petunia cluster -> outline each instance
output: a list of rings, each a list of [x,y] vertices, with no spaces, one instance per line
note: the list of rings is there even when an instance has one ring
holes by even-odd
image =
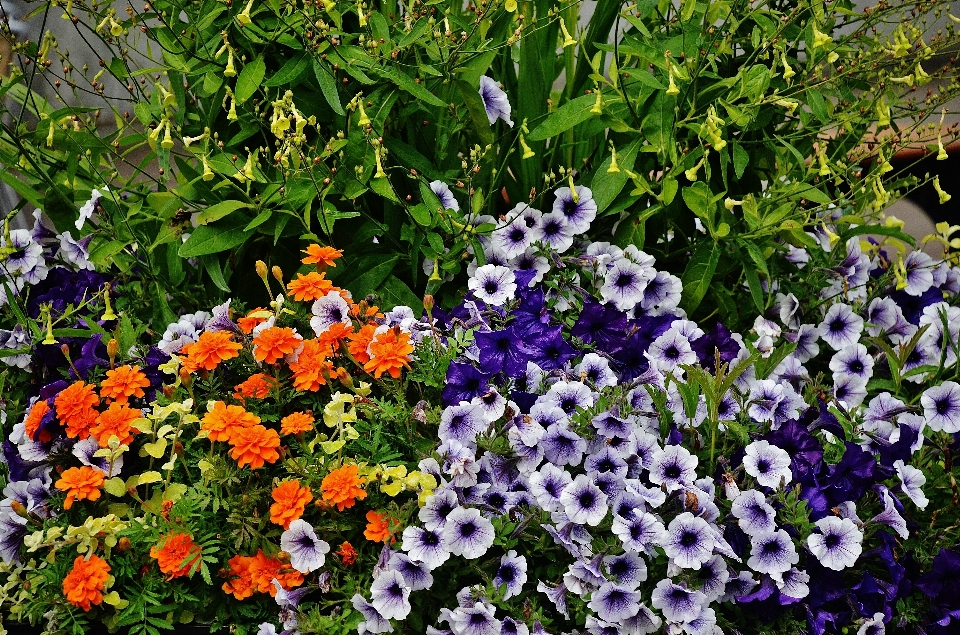
[[[445,342],[471,342],[448,367],[434,454],[418,465],[440,483],[376,568],[368,593],[354,596],[353,605],[363,616],[358,632],[391,633],[409,616],[435,606],[438,576],[458,594],[424,619],[427,634],[492,635],[503,633],[718,633],[747,619],[794,619],[819,635],[852,626],[863,632],[881,632],[916,589],[930,597],[929,632],[947,633],[956,628],[960,605],[937,585],[910,582],[942,577],[955,551],[941,550],[928,574],[900,550],[920,530],[911,518],[926,509],[925,473],[960,429],[960,384],[956,383],[959,275],[949,265],[914,253],[903,258],[906,275],[896,273],[891,245],[809,234],[824,247],[821,253],[784,245],[785,261],[821,280],[816,304],[799,302],[786,284],[767,289],[776,299],[748,333],[733,333],[721,323],[696,324],[678,307],[683,285],[640,249],[600,242],[577,243],[596,213],[588,187],[557,189],[554,210],[545,214],[521,204],[483,241],[485,264],[473,266],[466,299],[446,320]]]

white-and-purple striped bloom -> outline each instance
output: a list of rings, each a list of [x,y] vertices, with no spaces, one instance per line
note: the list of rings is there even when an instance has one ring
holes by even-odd
[[[587,475],[581,474],[565,487],[561,493],[559,501],[563,508],[564,512],[571,522],[596,526],[601,522],[608,512],[608,497]]]
[[[653,454],[649,477],[652,483],[665,486],[669,493],[691,485],[696,477],[696,468],[698,464],[698,458],[681,446],[675,445],[669,445]]]
[[[618,382],[617,376],[610,367],[609,361],[596,353],[586,353],[581,361],[574,369],[575,374],[589,381],[599,389],[606,387],[616,386]]]
[[[779,581],[783,573],[799,562],[799,555],[792,540],[785,530],[777,529],[776,531],[751,536],[751,555],[746,564],[753,570],[770,575],[775,581]]]
[[[410,559],[415,562],[420,562],[430,569],[435,569],[448,560],[451,554],[444,544],[442,529],[426,529],[410,525],[405,528],[402,535],[402,549],[407,552]]]
[[[499,247],[507,258],[512,259],[522,256],[535,240],[535,229],[528,226],[524,217],[519,215],[520,207],[527,204],[520,204],[508,213],[508,218],[513,218],[512,222],[494,231],[492,237],[495,245]]]
[[[842,302],[831,305],[819,326],[820,336],[833,350],[839,350],[854,345],[858,342],[864,326],[864,320],[853,311],[852,307]]]
[[[495,608],[480,602],[476,602],[470,605],[460,607],[449,613],[449,623],[453,632],[457,635],[501,635],[502,629],[502,624],[495,616]]]
[[[657,584],[651,595],[651,602],[654,608],[659,609],[667,620],[671,622],[688,622],[697,618],[706,604],[706,596],[702,593],[677,584],[669,579],[664,579]]]
[[[616,623],[634,616],[639,610],[640,592],[622,586],[613,582],[606,582],[598,589],[592,592],[588,607],[595,612],[600,619],[611,623]]]
[[[775,509],[767,503],[766,499],[760,491],[750,489],[742,491],[733,501],[731,508],[732,515],[736,518],[741,529],[749,536],[772,532],[776,529],[775,516]]]
[[[359,594],[355,594],[352,598],[352,606],[366,619],[357,626],[358,633],[369,633],[376,634],[393,632],[393,627],[388,619],[383,616],[374,606]]]
[[[692,350],[689,340],[677,330],[671,328],[655,339],[643,356],[649,360],[650,366],[665,374],[670,374],[682,364],[693,364],[697,362],[697,354]]]
[[[392,550],[388,564],[388,568],[399,572],[410,589],[412,591],[426,590],[431,588],[434,580],[431,572],[431,567],[423,562],[415,562],[408,555]]]
[[[600,290],[600,294],[604,301],[612,303],[618,310],[629,311],[644,299],[647,284],[655,277],[657,272],[651,267],[645,267],[626,258],[621,258],[614,261],[604,276],[604,283]]]
[[[574,191],[567,187],[560,187],[555,192],[555,199],[552,211],[563,215],[572,231],[577,235],[586,232],[596,217],[597,205],[590,189],[584,186],[575,186]]]
[[[510,300],[514,298],[516,290],[515,276],[510,268],[493,264],[486,264],[475,271],[473,275],[468,281],[468,287],[478,299],[492,306],[501,306]]]
[[[478,509],[458,507],[448,515],[446,524],[442,532],[443,545],[453,555],[462,556],[467,559],[474,559],[484,555],[492,545],[495,538],[495,533],[492,523],[481,515]]]
[[[336,323],[351,324],[351,319],[349,313],[349,305],[338,291],[329,291],[325,296],[318,299],[313,303],[311,311],[313,315],[310,321],[311,326],[315,334],[319,336],[325,332]]]
[[[539,398],[538,402],[558,407],[568,416],[573,415],[578,408],[586,409],[591,407],[594,403],[594,397],[589,387],[581,382],[560,380],[553,384],[545,395]]]
[[[428,183],[431,190],[437,197],[444,208],[459,211],[460,207],[458,202],[448,185],[438,180]]]
[[[490,125],[493,125],[498,118],[503,120],[508,126],[512,127],[511,113],[512,109],[507,95],[497,82],[485,75],[480,77],[479,84],[479,91],[488,119]]]
[[[874,517],[871,522],[882,524],[892,528],[902,539],[906,540],[909,536],[909,532],[906,522],[897,509],[893,498],[886,486],[878,486],[885,509]]]
[[[821,533],[813,533],[808,537],[807,542],[810,551],[820,562],[824,566],[837,571],[853,566],[862,552],[862,546],[863,534],[849,518],[839,518],[832,515],[819,520],[815,524]]]
[[[567,485],[572,482],[572,476],[565,470],[551,463],[546,463],[537,471],[532,473],[528,480],[529,491],[536,499],[538,505],[546,511],[555,511],[561,509],[560,496]]]
[[[866,384],[873,375],[874,359],[869,353],[865,345],[858,343],[852,346],[845,347],[834,354],[828,366],[833,373],[835,379],[842,376],[856,378]]]
[[[428,530],[438,530],[443,528],[447,522],[447,518],[451,512],[459,506],[458,500],[455,492],[451,489],[438,489],[432,495],[428,497],[424,505],[418,512],[418,517]]]
[[[331,550],[328,543],[318,538],[313,527],[301,518],[291,522],[288,529],[281,534],[280,545],[281,549],[290,555],[290,565],[299,572],[306,573],[319,569],[324,565],[325,555]]]
[[[903,460],[896,460],[893,465],[901,482],[901,490],[919,509],[925,509],[929,502],[922,489],[926,482],[926,477],[922,471],[908,464],[905,464]]]
[[[550,424],[541,442],[546,460],[558,466],[570,465],[575,466],[581,464],[587,445],[585,440],[564,425],[556,424]]]
[[[371,605],[386,619],[404,620],[412,609],[409,599],[411,589],[400,572],[395,570],[387,570],[382,572],[371,584]]]
[[[946,381],[941,384],[927,389],[921,396],[920,403],[924,410],[924,415],[927,424],[933,431],[941,431],[953,434],[960,431],[960,385],[952,381]]]
[[[718,600],[724,594],[727,582],[730,576],[727,565],[722,556],[717,553],[701,566],[701,568],[693,575],[699,584],[698,589],[706,596],[708,601],[711,602]]]
[[[782,484],[789,484],[792,479],[792,473],[790,469],[791,459],[788,452],[764,440],[751,442],[745,449],[743,460],[744,469],[749,475],[754,477],[761,486],[777,488]]]
[[[509,550],[501,559],[496,575],[493,580],[494,586],[498,588],[502,586],[506,587],[502,600],[506,600],[511,597],[518,596],[527,579],[527,562],[524,556],[519,556],[515,550]]]
[[[555,212],[551,212],[541,216],[535,236],[535,240],[549,246],[558,252],[562,253],[569,249],[573,244],[574,237],[576,234],[567,224],[565,216],[561,213]]]
[[[885,614],[882,612],[876,612],[873,617],[864,621],[860,626],[856,634],[857,635],[885,635]]]
[[[441,441],[455,440],[465,445],[472,445],[476,440],[476,436],[487,427],[487,420],[482,406],[465,401],[461,401],[458,405],[446,407],[442,413],[438,434]]]
[[[621,587],[635,590],[641,583],[647,579],[647,567],[645,561],[636,553],[628,551],[622,554],[603,557],[603,563],[607,572]]]
[[[706,521],[688,512],[683,512],[677,516],[669,523],[660,543],[668,557],[680,568],[698,569],[712,557],[715,541]]]
[[[614,517],[611,530],[621,541],[625,551],[640,553],[648,551],[651,545],[661,543],[663,534],[666,530],[658,516],[648,512],[634,512],[628,519],[618,515]]]

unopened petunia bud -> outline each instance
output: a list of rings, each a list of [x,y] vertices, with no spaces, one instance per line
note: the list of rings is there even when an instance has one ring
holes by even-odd
[[[284,284],[283,277],[283,273],[280,267],[276,265],[272,267],[271,272],[274,278],[283,285]]]
[[[435,305],[435,301],[433,295],[429,294],[426,294],[423,299],[423,306],[427,312],[433,311],[432,310]]]
[[[268,270],[267,266],[265,262],[261,260],[257,260],[255,263],[255,269],[258,276],[262,279],[266,280],[268,274]]]

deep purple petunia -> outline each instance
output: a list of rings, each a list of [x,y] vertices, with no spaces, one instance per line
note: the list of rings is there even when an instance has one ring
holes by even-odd
[[[563,338],[562,326],[545,327],[540,333],[525,337],[520,341],[520,345],[530,361],[535,363],[544,370],[552,370],[561,368],[569,361],[576,357],[577,351]]]
[[[442,396],[444,405],[456,404],[465,401],[469,402],[487,392],[487,385],[492,375],[483,372],[470,363],[463,363],[454,361],[450,363],[447,373],[445,386],[442,392]]]
[[[576,322],[571,330],[571,335],[580,339],[585,343],[594,344],[602,351],[612,354],[622,349],[626,341],[627,319],[623,312],[606,304],[601,305],[589,298],[585,303]]]
[[[713,328],[703,336],[691,341],[691,347],[696,354],[701,365],[711,371],[715,371],[715,364],[718,351],[720,361],[728,364],[736,358],[740,351],[740,344],[732,338],[732,333],[721,322],[716,322]]]

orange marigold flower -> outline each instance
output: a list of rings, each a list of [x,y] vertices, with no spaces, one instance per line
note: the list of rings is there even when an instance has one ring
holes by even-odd
[[[252,559],[249,569],[252,584],[256,591],[267,593],[275,597],[277,592],[277,587],[272,583],[275,578],[283,589],[288,591],[295,587],[302,585],[304,580],[303,574],[293,569],[290,565],[273,558],[268,558],[261,549]]]
[[[145,397],[144,388],[150,387],[150,381],[145,374],[141,371],[139,366],[124,365],[106,372],[106,378],[101,382],[100,391],[101,398],[113,399],[121,403],[126,403],[130,397]]]
[[[323,344],[328,347],[331,355],[339,349],[341,341],[353,333],[353,325],[340,322],[335,322],[316,338]]]
[[[254,329],[258,325],[264,322],[268,319],[265,315],[271,314],[265,309],[261,307],[258,307],[248,312],[247,316],[239,318],[237,321],[238,326],[243,333],[249,335]]]
[[[277,449],[280,445],[280,439],[276,430],[268,429],[261,425],[255,425],[250,427],[236,429],[230,434],[229,443],[233,446],[230,452],[231,457],[238,462],[238,468],[249,464],[251,469],[258,469],[266,463],[274,463],[280,456]]]
[[[305,275],[298,273],[296,280],[291,280],[288,284],[288,289],[295,301],[313,301],[325,296],[328,292],[334,288],[332,282],[326,279],[326,274],[323,272],[311,272]]]
[[[61,423],[65,425],[67,437],[85,439],[89,436],[89,428],[93,426],[96,421],[98,413],[94,408],[99,405],[100,401],[93,387],[82,381],[76,381],[58,394],[54,402],[57,416]]]
[[[278,384],[276,379],[263,373],[256,373],[243,382],[235,386],[235,390],[234,397],[238,399],[251,398],[262,399],[268,397]]]
[[[370,360],[370,356],[367,351],[368,347],[371,343],[378,325],[374,323],[370,323],[363,326],[359,332],[356,332],[348,336],[349,342],[348,347],[348,351],[358,363],[363,364]]]
[[[216,401],[213,409],[205,414],[201,422],[201,430],[208,430],[211,441],[229,441],[238,430],[255,426],[261,422],[259,417],[247,411],[242,406],[228,405],[221,401]]]
[[[339,549],[335,554],[340,557],[343,564],[347,565],[351,565],[355,563],[357,558],[357,552],[351,544],[351,543],[344,541]]]
[[[215,332],[205,331],[200,336],[197,342],[185,346],[181,351],[186,353],[191,362],[195,363],[198,367],[207,370],[213,370],[223,361],[238,357],[242,344],[231,341],[232,335],[229,331],[219,331]]]
[[[105,411],[98,416],[96,425],[90,429],[90,435],[97,439],[99,445],[103,448],[108,447],[111,436],[118,436],[121,444],[130,445],[133,441],[132,424],[143,416],[140,410],[127,407],[124,403],[116,401]]]
[[[253,595],[254,587],[250,571],[250,567],[256,558],[247,556],[235,555],[228,562],[230,579],[222,585],[222,589],[228,594],[232,594],[237,600],[242,600]]]
[[[384,372],[388,372],[392,378],[398,378],[402,367],[409,367],[410,354],[415,349],[410,343],[410,334],[402,331],[397,326],[378,335],[369,345],[369,349],[372,354],[371,359],[364,364],[364,370],[373,373],[378,380]]]
[[[327,246],[323,246],[316,244],[311,244],[302,252],[308,255],[300,261],[305,264],[321,264],[324,266],[336,267],[335,260],[343,256],[343,251]]]
[[[366,491],[360,487],[366,480],[358,476],[358,465],[345,465],[330,472],[321,482],[322,500],[333,502],[340,512],[354,505],[356,500],[363,500],[366,496]]]
[[[54,484],[57,489],[68,492],[64,504],[64,509],[69,510],[75,500],[98,500],[101,495],[100,489],[105,483],[104,473],[97,469],[89,466],[83,466],[66,469],[62,474],[61,478]]]
[[[302,487],[299,481],[295,479],[281,484],[273,490],[272,495],[274,502],[270,508],[270,521],[281,526],[285,529],[289,529],[291,522],[301,517],[307,504],[313,499],[312,493],[308,487]]]
[[[153,546],[150,551],[150,557],[157,559],[160,570],[167,575],[167,580],[188,575],[193,567],[198,565],[203,551],[200,546],[195,544],[191,535],[183,532],[173,532],[161,538],[157,545]]]
[[[369,510],[365,516],[368,522],[363,535],[369,540],[375,542],[386,542],[392,538],[392,532],[390,526],[391,519],[385,514],[380,514],[373,510]]]
[[[302,345],[303,339],[294,329],[287,327],[278,327],[274,326],[262,330],[253,341],[254,348],[253,353],[256,360],[272,364],[287,355],[294,352]]]
[[[281,419],[281,424],[280,435],[293,435],[311,430],[314,427],[315,419],[312,415],[302,412],[294,412]]]
[[[31,408],[25,420],[25,435],[31,440],[46,443],[52,440],[52,432],[45,430],[41,432],[38,439],[37,435],[44,418],[51,410],[49,405],[46,400],[38,400]]]
[[[290,370],[294,373],[293,384],[297,390],[306,391],[317,391],[321,385],[326,385],[325,372],[329,374],[332,369],[332,364],[327,361],[327,349],[316,339],[304,340],[304,347],[300,352],[296,362],[289,364]]]
[[[103,593],[111,568],[105,560],[94,554],[90,554],[89,559],[85,559],[84,556],[77,556],[72,570],[64,577],[62,584],[63,592],[68,602],[86,611],[90,611],[92,605],[101,605],[103,598]]]

